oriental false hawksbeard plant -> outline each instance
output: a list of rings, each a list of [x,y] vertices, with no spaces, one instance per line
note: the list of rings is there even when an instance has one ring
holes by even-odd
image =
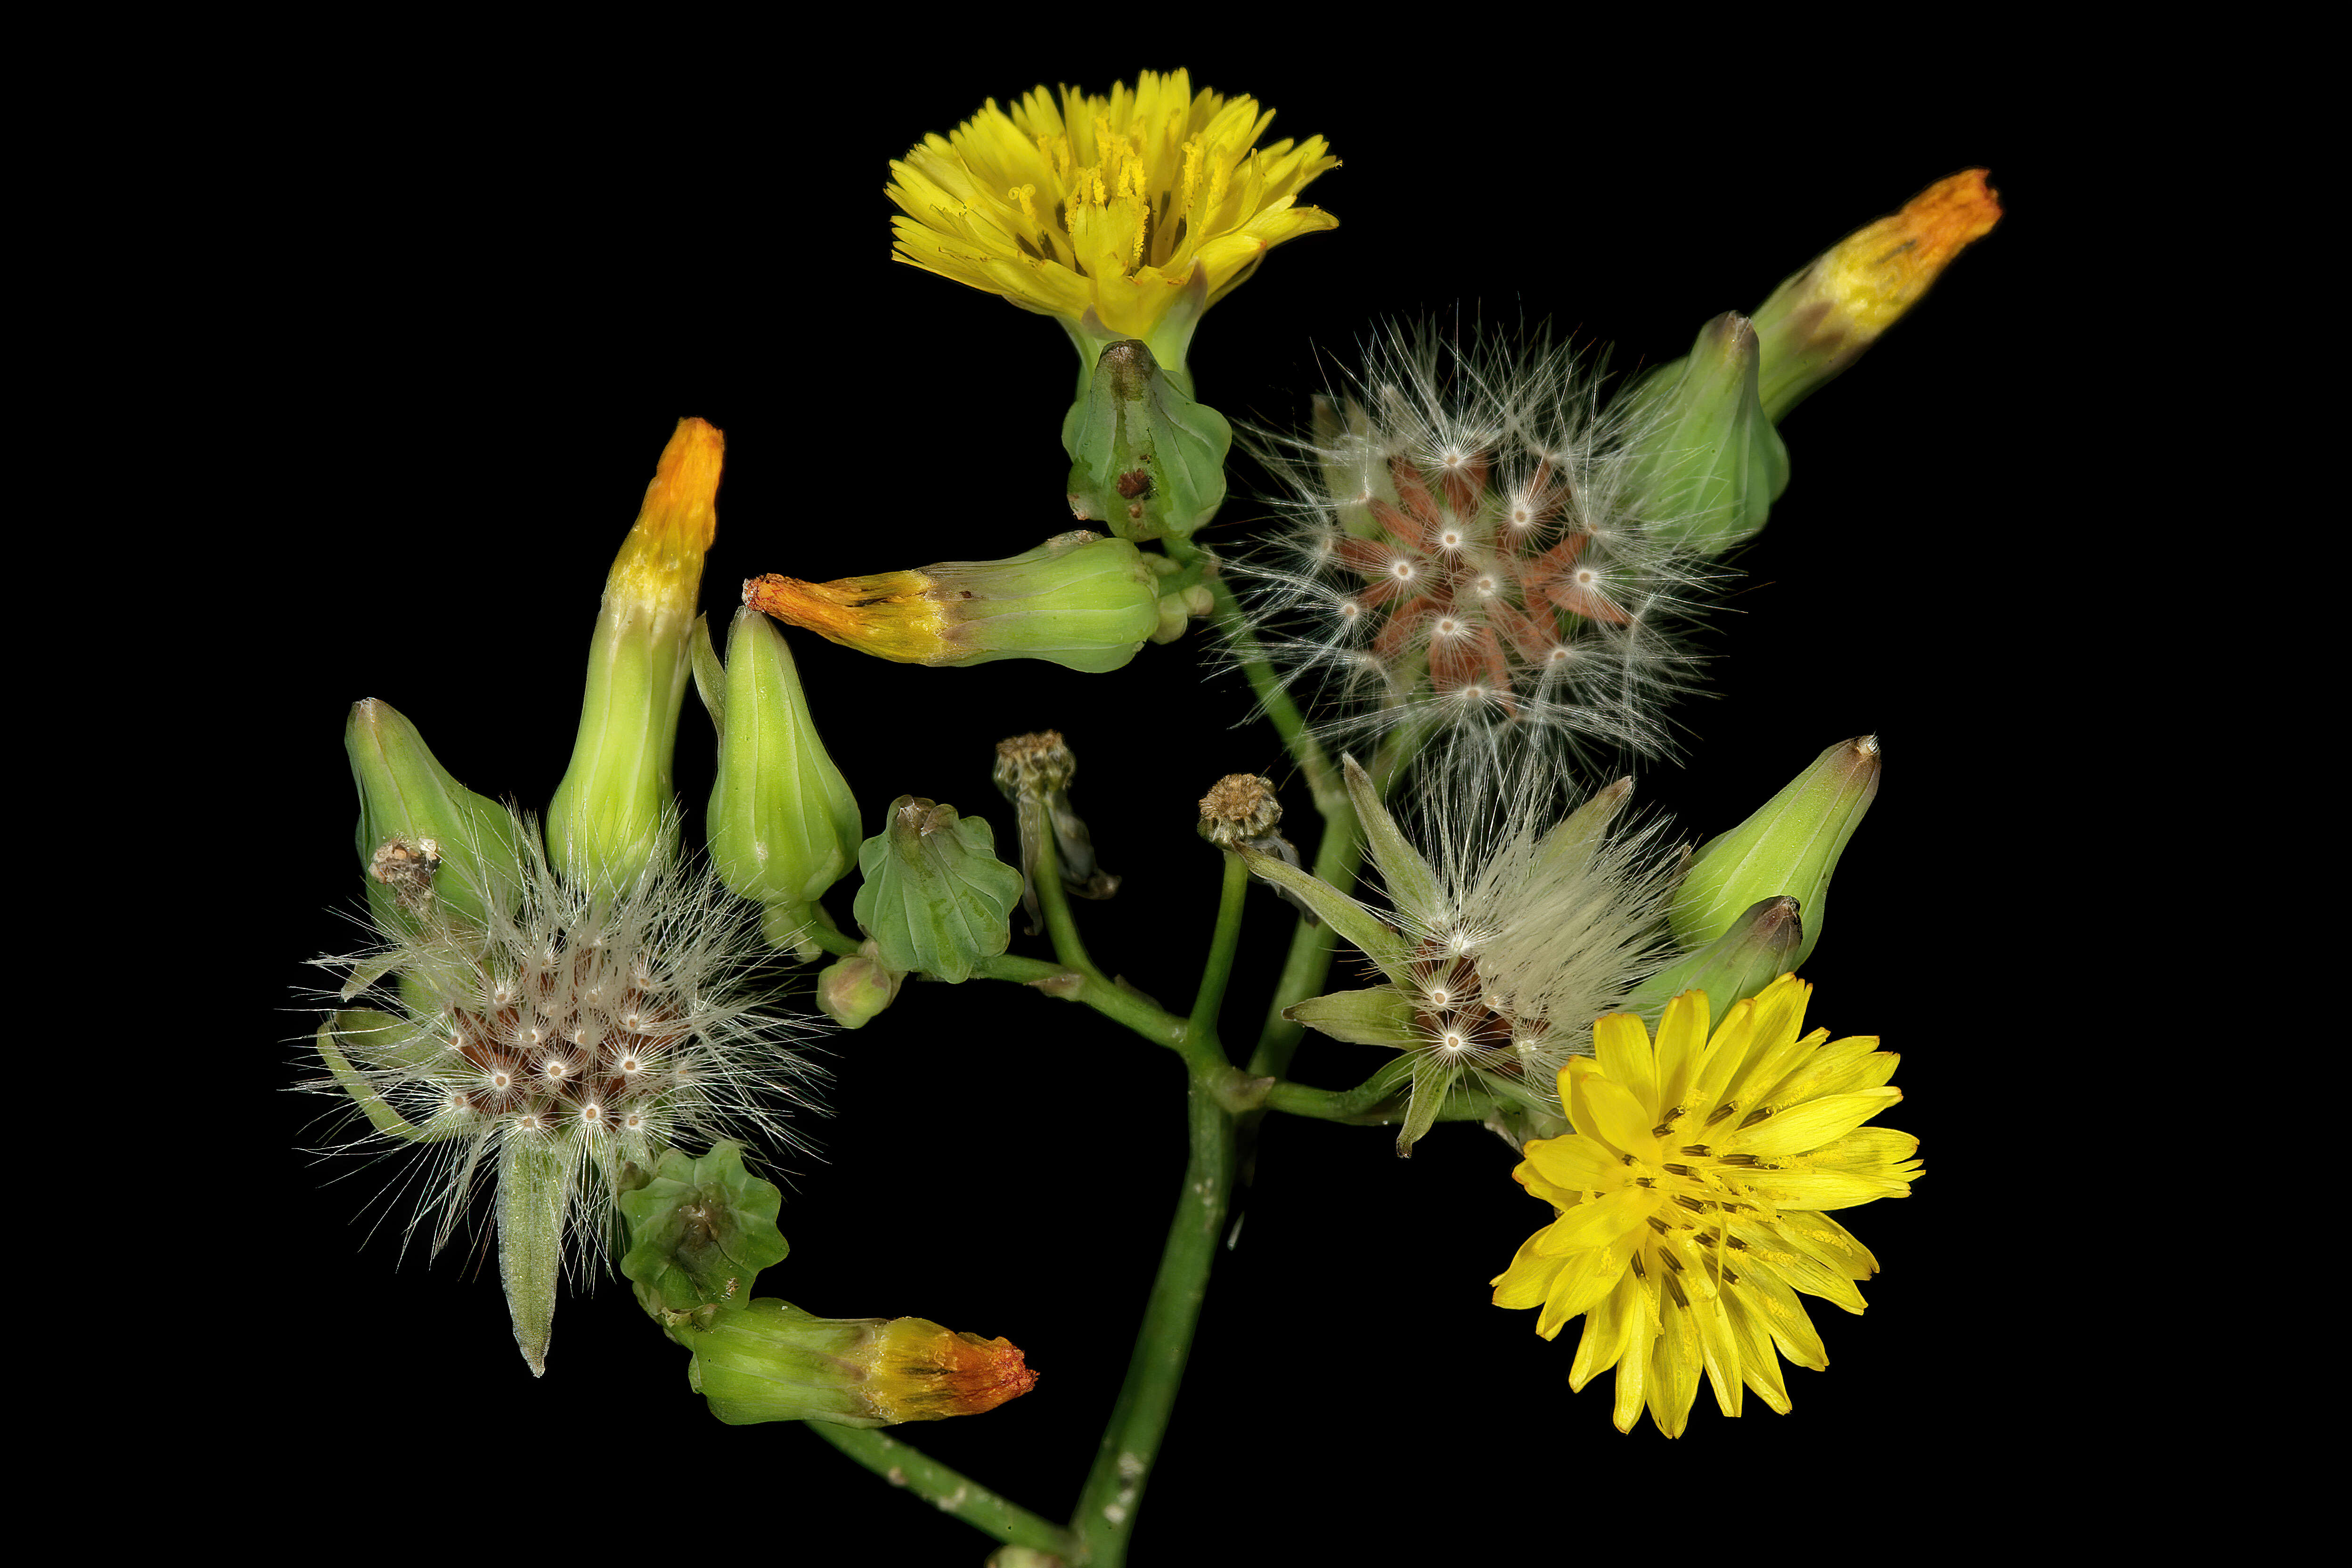
[[[1288,489],[1289,526],[1274,545],[1231,565],[1246,594],[1255,649],[1281,672],[1328,742],[1369,744],[1389,738],[1489,759],[1502,747],[1667,751],[1663,705],[1691,684],[1695,660],[1681,636],[1719,572],[1708,559],[1723,542],[1677,507],[1660,484],[1660,426],[1636,405],[1603,407],[1598,384],[1572,353],[1535,342],[1462,342],[1426,331],[1386,332],[1370,345],[1361,376],[1315,402],[1314,431],[1304,438],[1260,434],[1256,452]]]

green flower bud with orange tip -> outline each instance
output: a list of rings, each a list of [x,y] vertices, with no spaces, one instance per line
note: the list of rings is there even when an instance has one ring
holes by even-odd
[[[1761,901],[1785,895],[1798,901],[1802,934],[1783,969],[1793,971],[1810,955],[1822,927],[1827,889],[1835,864],[1877,792],[1881,755],[1875,736],[1865,736],[1834,745],[1743,824],[1708,842],[1696,853],[1670,905],[1669,921],[1675,938],[1687,949],[1704,949],[1723,938]]]
[[[1633,394],[1633,414],[1641,426],[1634,461],[1645,510],[1661,539],[1713,556],[1757,533],[1790,479],[1786,447],[1763,410],[1759,393],[1759,349],[1755,331],[1748,320],[1728,312],[1706,323],[1688,355],[1654,372]]]
[[[995,857],[992,829],[984,819],[960,816],[953,806],[902,795],[891,805],[886,830],[864,842],[857,857],[864,879],[853,904],[856,920],[873,941],[879,962],[899,973],[920,972],[954,984],[969,979],[976,960],[1003,953],[1011,942],[1010,911],[1023,893],[1023,874]]]
[[[384,702],[371,699],[353,705],[344,737],[362,805],[356,840],[372,914],[378,928],[389,931],[430,918],[433,912],[480,928],[512,906],[522,886],[523,868],[517,821],[504,806],[461,785],[438,762],[414,724]]]
[[[743,597],[749,606],[850,647],[897,662],[963,668],[1011,658],[1036,658],[1092,674],[1119,668],[1161,626],[1157,578],[1133,543],[1081,531],[1060,535],[1032,551],[1003,561],[941,563],[922,568],[814,584],[772,574],[750,580]]]
[[[1845,369],[1919,300],[1961,250],[1993,229],[2002,212],[1983,169],[1971,169],[1931,184],[1897,213],[1856,231],[1782,284],[1753,316],[1760,350],[1759,395],[1765,416],[1776,424],[1812,392]]]
[[[563,879],[614,890],[630,884],[655,860],[662,838],[674,835],[671,779],[678,717],[691,662],[691,639],[703,558],[716,530],[715,499],[723,461],[724,437],[704,420],[682,419],[662,454],[638,517],[610,572],[592,644],[582,721],[572,761],[553,797],[546,826],[550,858]]]
[[[857,803],[817,733],[786,639],[766,617],[748,608],[739,611],[730,633],[719,730],[718,777],[709,804],[709,839],[712,863],[730,890],[762,904],[774,917],[770,929],[802,926],[809,918],[809,905],[851,868],[861,836]]]
[[[1066,487],[1074,517],[1102,522],[1124,540],[1186,538],[1215,514],[1227,492],[1224,464],[1234,439],[1230,424],[1219,412],[1195,401],[1160,368],[1145,342],[1133,339],[1113,342],[1102,351],[1087,390],[1066,416],[1062,441],[1073,462]]]
[[[1029,1391],[1037,1381],[1019,1349],[1004,1339],[986,1340],[919,1318],[823,1320],[779,1299],[762,1298],[715,1317],[708,1327],[688,1327],[673,1334],[694,1353],[689,1380],[721,1423],[740,1425],[785,1420],[813,1420],[866,1428],[986,1412]]]

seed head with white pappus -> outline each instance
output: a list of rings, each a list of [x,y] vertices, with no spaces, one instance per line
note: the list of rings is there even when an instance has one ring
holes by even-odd
[[[1618,1006],[1674,952],[1663,919],[1673,885],[1671,865],[1655,852],[1654,833],[1614,824],[1633,787],[1622,779],[1562,816],[1539,790],[1507,791],[1504,805],[1451,779],[1432,794],[1430,817],[1408,836],[1380,802],[1368,774],[1348,758],[1342,767],[1386,896],[1380,912],[1267,856],[1244,853],[1255,873],[1307,899],[1316,912],[1370,958],[1386,984],[1310,999],[1287,1009],[1285,1016],[1345,1041],[1393,1047],[1406,1053],[1412,1085],[1397,1145],[1405,1155],[1442,1113],[1447,1095],[1467,1077],[1494,1091],[1496,1129],[1511,1141],[1563,1127],[1550,1085],[1570,1056],[1590,1053],[1591,1019]]]
[[[1535,742],[1664,752],[1662,702],[1690,681],[1692,658],[1675,636],[1713,570],[1669,519],[1650,515],[1640,453],[1644,423],[1602,411],[1596,383],[1573,353],[1541,342],[1444,337],[1427,330],[1375,339],[1361,376],[1317,404],[1314,434],[1261,445],[1260,454],[1291,488],[1293,524],[1278,550],[1231,568],[1248,589],[1251,628],[1327,738],[1358,743],[1399,728],[1420,729],[1452,752],[1517,730]]]
[[[765,1133],[772,1148],[799,1143],[782,1115],[817,1074],[794,1047],[798,1029],[755,1006],[748,989],[771,959],[759,935],[757,907],[730,894],[713,875],[661,853],[618,890],[562,880],[550,868],[536,823],[516,816],[509,837],[522,848],[519,879],[474,893],[486,920],[467,919],[429,882],[464,860],[451,856],[410,871],[416,856],[394,856],[409,883],[403,919],[379,921],[380,943],[357,954],[315,961],[351,976],[338,998],[349,1004],[381,980],[389,1009],[346,1008],[322,1026],[316,1043],[329,1073],[299,1087],[344,1099],[371,1126],[334,1147],[360,1151],[423,1144],[429,1157],[403,1178],[416,1193],[408,1235],[427,1227],[436,1254],[451,1239],[484,1184],[495,1186],[495,1230],[519,1342],[534,1371],[542,1373],[556,1276],[583,1277],[615,1239],[614,1200],[627,1165],[649,1169],[671,1146],[699,1150],[722,1137]]]

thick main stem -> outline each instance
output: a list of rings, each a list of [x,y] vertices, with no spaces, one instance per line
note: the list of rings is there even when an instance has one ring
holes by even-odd
[[[1235,1119],[1212,1094],[1204,1074],[1192,1073],[1187,1100],[1191,1146],[1183,1186],[1124,1382],[1072,1521],[1081,1561],[1092,1568],[1117,1568],[1123,1563],[1146,1480],[1161,1444],[1184,1371],[1211,1268],[1231,1205],[1236,1148]]]

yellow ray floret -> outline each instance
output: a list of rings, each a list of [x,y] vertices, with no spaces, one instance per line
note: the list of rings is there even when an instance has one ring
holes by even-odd
[[[1184,295],[1196,266],[1205,273],[1206,302],[1213,303],[1247,276],[1268,248],[1291,237],[1337,226],[1331,215],[1296,203],[1307,183],[1336,164],[1321,137],[1255,147],[1273,117],[1250,99],[1192,92],[1187,71],[1144,73],[1133,89],[1118,84],[1104,98],[1062,89],[1059,106],[1041,85],[1003,111],[992,101],[949,137],[932,134],[893,165],[888,195],[907,215],[893,220],[896,255],[902,260],[1076,323],[1091,309],[1109,336],[1146,338]]]
[[[1710,1036],[1706,994],[1688,991],[1668,1005],[1654,1042],[1639,1017],[1612,1014],[1594,1024],[1595,1058],[1571,1059],[1559,1074],[1561,1100],[1574,1132],[1528,1143],[1515,1179],[1558,1211],[1493,1282],[1496,1305],[1540,1309],[1537,1331],[1549,1339],[1580,1313],[1588,1321],[1569,1379],[1578,1390],[1601,1370],[1616,1368],[1614,1425],[1628,1431],[1645,1407],[1669,1437],[1682,1434],[1703,1371],[1726,1415],[1739,1415],[1744,1385],[1779,1413],[1790,1408],[1777,1356],[1819,1370],[1827,1358],[1796,1292],[1816,1295],[1856,1313],[1864,1304],[1853,1283],[1876,1272],[1872,1254],[1822,1211],[1906,1194],[1919,1169],[1916,1138],[1862,1123],[1901,1096],[1887,1085],[1898,1059],[1868,1037],[1829,1040],[1826,1030],[1801,1033],[1810,985],[1785,974],[1752,999],[1738,1003]]]

